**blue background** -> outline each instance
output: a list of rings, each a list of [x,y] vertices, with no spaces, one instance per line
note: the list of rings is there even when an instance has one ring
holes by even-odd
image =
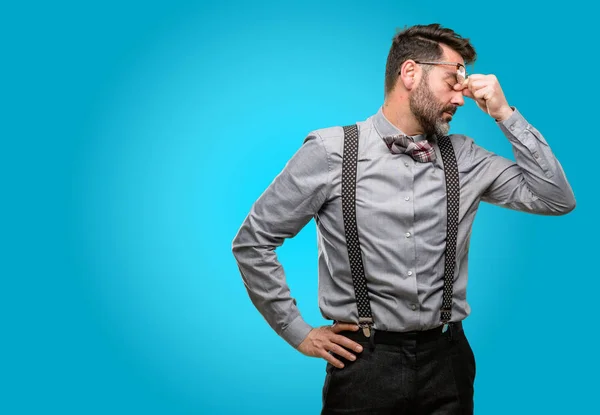
[[[471,71],[497,74],[508,99],[544,134],[568,175],[579,205],[570,215],[558,217],[537,216],[481,204],[471,242],[469,299],[473,314],[464,323],[477,359],[476,414],[596,413],[598,299],[600,284],[596,267],[598,223],[592,215],[598,190],[591,154],[597,148],[597,47],[594,14],[580,2],[556,3],[388,2],[168,2],[31,3],[3,8],[0,24],[2,44],[2,208],[0,414],[316,414],[320,410],[325,361],[301,355],[277,336],[251,304],[230,250],[231,241],[252,204],[313,129],[361,121],[374,113],[382,102],[385,59],[396,28],[419,23],[440,22],[473,41],[480,58]],[[315,326],[325,324],[317,307],[316,236],[313,222],[278,250],[291,290],[306,321]],[[511,146],[491,119],[470,100],[454,119],[451,131],[472,135],[481,146],[512,159]]]

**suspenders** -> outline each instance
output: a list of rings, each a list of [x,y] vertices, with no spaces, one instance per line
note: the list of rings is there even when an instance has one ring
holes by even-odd
[[[371,337],[373,321],[363,264],[360,244],[356,221],[356,183],[358,148],[358,126],[354,125],[344,126],[344,143],[342,173],[342,206],[344,226],[351,271],[357,304],[359,320],[359,325],[366,337]],[[450,138],[446,136],[441,138],[438,142],[444,166],[447,195],[447,239],[445,253],[445,261],[443,299],[440,312],[440,320],[443,324],[447,324],[451,318],[452,297],[454,272],[456,265],[456,247],[458,227],[459,199],[459,185],[457,164],[455,155]]]

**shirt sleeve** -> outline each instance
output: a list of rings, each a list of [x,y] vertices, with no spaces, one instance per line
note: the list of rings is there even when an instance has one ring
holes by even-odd
[[[274,250],[283,244],[285,239],[294,237],[310,220],[318,211],[327,198],[331,183],[329,158],[323,140],[317,133],[313,131],[304,141],[302,145],[253,205],[232,243],[232,251],[236,260],[244,283],[252,302],[268,323],[282,338],[296,349],[312,329],[301,316],[287,284],[284,270]]]
[[[516,163],[486,150],[471,141],[471,162],[476,163],[487,163],[486,174],[492,174],[491,184],[484,190],[482,196],[483,201],[511,209],[545,215],[560,215],[567,214],[575,208],[576,202],[572,189],[559,162],[541,133],[525,120],[517,109],[513,108],[514,112],[507,120],[497,123],[511,144]]]

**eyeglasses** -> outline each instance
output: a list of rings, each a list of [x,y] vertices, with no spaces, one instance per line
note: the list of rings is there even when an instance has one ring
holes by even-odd
[[[416,61],[414,62],[419,64],[436,65],[451,65],[456,67],[457,71],[456,75],[458,84],[459,83],[463,83],[467,76],[465,67],[463,64],[454,62],[426,62]]]

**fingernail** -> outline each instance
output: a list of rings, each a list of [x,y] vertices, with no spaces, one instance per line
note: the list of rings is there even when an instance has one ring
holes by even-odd
[[[359,352],[361,352],[363,348],[361,347],[363,346],[357,346],[355,350]]]
[[[352,355],[351,354],[350,360],[354,361],[355,359],[356,361],[356,356]]]

